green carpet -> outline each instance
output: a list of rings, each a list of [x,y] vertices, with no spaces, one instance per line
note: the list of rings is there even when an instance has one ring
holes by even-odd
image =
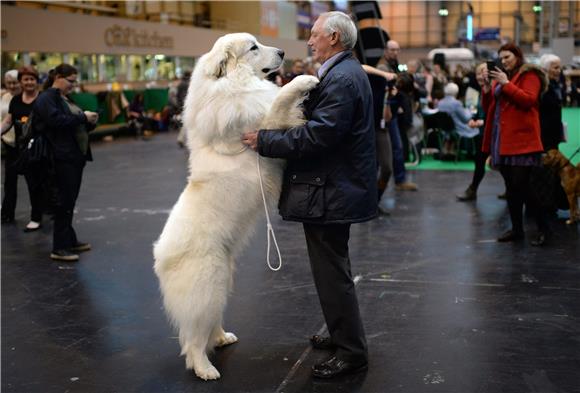
[[[560,144],[559,149],[569,158],[580,146],[580,108],[563,108],[563,121],[567,123],[567,142]],[[460,161],[456,162],[435,160],[432,156],[424,156],[421,162],[418,166],[414,166],[406,164],[408,170],[418,169],[416,170],[441,170],[474,171],[474,163],[471,161]],[[580,162],[580,152],[573,157],[572,161],[575,165]]]
[[[567,125],[567,142],[559,144],[559,149],[565,156],[570,157],[580,146],[580,108],[563,108],[563,120]],[[572,162],[577,165],[580,161],[580,151],[572,158]]]

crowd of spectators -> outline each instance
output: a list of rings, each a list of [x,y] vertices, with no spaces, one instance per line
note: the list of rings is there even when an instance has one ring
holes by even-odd
[[[565,138],[561,112],[561,107],[578,106],[580,102],[580,85],[562,71],[559,58],[553,55],[544,55],[540,61],[540,67],[526,64],[523,55],[515,68],[507,69],[498,50],[497,69],[487,69],[490,63],[483,61],[470,67],[457,63],[451,71],[444,63],[436,62],[430,66],[418,59],[409,60],[403,65],[398,58],[402,50],[396,41],[391,40],[386,43],[383,57],[377,67],[363,66],[374,88],[375,110],[375,122],[377,150],[379,199],[387,187],[389,180],[393,174],[396,191],[417,191],[419,186],[407,180],[405,165],[409,166],[422,151],[435,152],[435,158],[457,160],[460,153],[474,160],[475,166],[472,181],[463,194],[457,195],[457,200],[464,202],[476,200],[478,187],[484,176],[486,161],[491,159],[492,165],[502,173],[506,184],[506,192],[498,195],[499,199],[507,199],[513,228],[499,237],[499,241],[519,240],[522,236],[521,211],[524,203],[536,218],[539,230],[537,238],[532,242],[536,245],[542,245],[549,232],[545,212],[540,201],[531,199],[530,184],[535,172],[531,167],[542,167],[539,158],[541,153],[558,146]],[[538,129],[542,145],[533,145],[533,160],[522,165],[521,161],[506,159],[505,148],[492,141],[492,125],[501,121],[485,115],[496,111],[483,99],[490,83],[500,83],[493,79],[502,73],[508,81],[525,72],[531,67],[546,76],[547,92],[528,98],[539,106]],[[316,75],[317,64],[308,59],[294,61],[289,69],[271,76],[272,81],[282,86],[298,75],[305,74]],[[452,130],[426,129],[421,119],[441,111],[449,115],[454,125]],[[502,146],[509,141],[509,127],[502,131]],[[437,138],[429,139],[429,132],[439,133]],[[380,202],[379,209],[383,214],[389,214]],[[503,97],[499,102],[510,102],[511,97]],[[529,153],[515,152],[515,156]],[[488,137],[484,138],[484,132],[490,133]]]
[[[535,205],[526,198],[531,169],[517,170],[522,166],[520,161],[510,167],[503,157],[502,147],[509,138],[504,129],[500,140],[491,125],[500,123],[498,119],[489,117],[489,113],[495,113],[494,94],[506,94],[502,90],[489,93],[490,85],[501,72],[508,82],[524,68],[529,67],[522,55],[514,72],[506,68],[501,57],[496,63],[498,69],[488,69],[490,62],[482,62],[471,68],[457,63],[451,72],[444,63],[436,62],[430,66],[416,58],[401,64],[399,58],[402,49],[396,41],[391,40],[386,43],[383,57],[376,67],[363,65],[373,88],[378,166],[379,200],[386,189],[392,175],[396,191],[417,191],[419,186],[407,179],[406,165],[421,158],[421,152],[436,152],[435,157],[457,159],[462,151],[471,156],[475,164],[472,181],[463,194],[457,195],[457,201],[472,201],[476,199],[478,187],[484,176],[486,159],[499,168],[506,182],[506,193],[497,196],[507,199],[514,228],[499,239],[510,241],[519,239],[522,232],[520,214],[522,204]],[[18,159],[18,138],[40,90],[40,77],[32,67],[25,67],[20,70],[11,70],[5,73],[2,95],[2,144],[5,163],[2,223],[14,222],[17,174],[15,163]],[[561,108],[580,105],[580,84],[564,73],[559,57],[545,54],[540,60],[541,72],[546,76],[546,92],[529,99],[539,103],[539,125],[541,143],[532,148],[535,157],[523,166],[539,166],[539,153],[555,148],[565,137],[565,128],[562,123]],[[51,179],[51,173],[44,173],[44,167],[24,173],[28,186],[32,208],[30,221],[24,230],[32,232],[41,226],[43,211],[51,211],[55,208],[56,192],[44,179]],[[170,87],[167,116],[174,124],[174,129],[179,129],[181,110],[184,104],[191,73],[187,72]],[[272,82],[282,86],[301,74],[316,75],[320,65],[311,58],[294,60],[287,68],[269,76]],[[157,122],[145,114],[142,94],[137,94],[126,108],[129,122],[139,136]],[[454,125],[452,131],[427,129],[422,120],[436,112],[443,112],[450,116]],[[549,233],[542,217],[537,216],[541,234]],[[183,147],[185,143],[185,136],[182,129],[177,143]],[[380,202],[379,209],[384,215],[389,213]],[[442,133],[436,138],[429,138],[429,132]],[[471,151],[461,144],[470,141]],[[508,102],[512,97],[505,97],[499,102]]]

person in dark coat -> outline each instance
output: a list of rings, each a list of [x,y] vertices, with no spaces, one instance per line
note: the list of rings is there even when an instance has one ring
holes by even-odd
[[[335,11],[321,14],[313,26],[308,44],[315,60],[322,64],[318,72],[320,83],[310,94],[304,105],[307,124],[284,130],[263,130],[244,134],[242,141],[263,156],[287,159],[279,206],[280,213],[284,219],[303,223],[312,272],[330,337],[314,336],[310,340],[315,348],[336,351],[329,359],[312,367],[314,377],[329,378],[367,369],[367,346],[351,271],[348,244],[351,224],[371,220],[377,216],[377,181],[372,91],[367,76],[351,51],[356,42],[357,33],[355,25],[345,13]]]
[[[563,93],[559,82],[561,73],[561,61],[559,57],[552,54],[541,56],[540,63],[541,67],[544,69],[548,76],[549,82],[547,91],[541,96],[539,113],[540,117],[541,138],[544,149],[546,152],[551,149],[558,149],[559,143],[564,140],[564,134],[562,120],[562,113]]]
[[[47,88],[36,100],[33,107],[35,129],[46,135],[52,150],[57,196],[57,205],[55,211],[53,238],[53,249],[50,255],[51,259],[60,261],[73,262],[79,259],[78,252],[87,251],[91,248],[90,244],[78,241],[75,231],[72,226],[73,215],[76,202],[80,189],[83,171],[86,161],[92,160],[88,137],[88,131],[94,128],[98,119],[97,112],[83,111],[71,101],[67,97],[77,83],[77,69],[68,64],[61,64],[51,71],[45,84]]]

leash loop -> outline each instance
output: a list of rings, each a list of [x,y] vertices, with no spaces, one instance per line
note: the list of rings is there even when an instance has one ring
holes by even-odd
[[[282,265],[282,258],[273,227],[272,226],[268,211],[267,206],[261,173],[260,164],[260,157],[257,153],[257,164],[259,181],[263,203],[267,222],[267,264],[269,268],[273,271],[277,271],[281,269]],[[278,255],[279,264],[277,267],[273,267],[270,261],[271,239],[272,239]]]

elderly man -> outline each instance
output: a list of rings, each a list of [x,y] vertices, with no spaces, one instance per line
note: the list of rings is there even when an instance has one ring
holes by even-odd
[[[367,76],[351,51],[357,40],[356,26],[348,16],[340,12],[329,12],[321,15],[314,24],[308,44],[311,49],[314,60],[322,64],[318,72],[320,83],[310,94],[304,105],[307,123],[302,126],[283,130],[263,130],[244,134],[243,142],[264,156],[287,159],[287,163],[279,205],[280,213],[285,220],[302,222],[314,280],[330,337],[312,336],[311,341],[314,348],[332,350],[335,354],[323,362],[313,366],[312,372],[314,377],[327,378],[362,371],[367,368],[367,346],[351,271],[348,244],[351,224],[373,219],[377,214],[375,141],[371,90]]]

